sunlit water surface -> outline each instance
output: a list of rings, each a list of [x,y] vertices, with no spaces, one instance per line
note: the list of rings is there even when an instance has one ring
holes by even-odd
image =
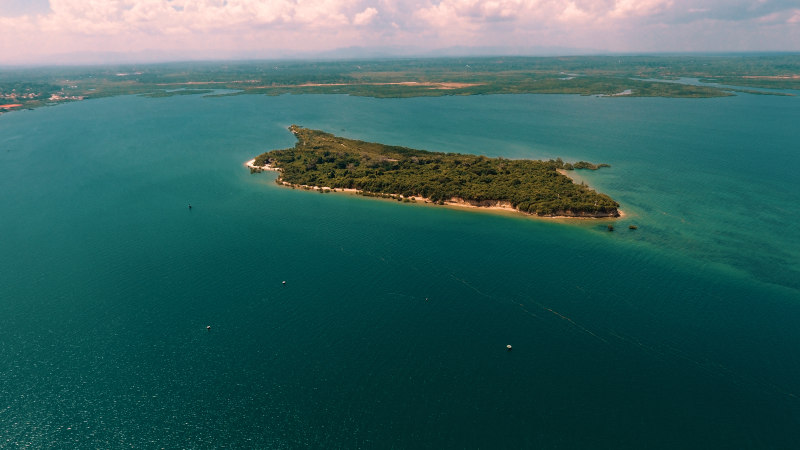
[[[0,126],[0,447],[334,448],[792,448],[800,439],[800,231],[796,217],[800,195],[800,99],[747,94],[721,99],[659,99],[521,95],[398,99],[375,99],[341,96],[117,97],[2,115]],[[433,150],[519,158],[582,160],[609,163],[613,167],[577,176],[619,201],[627,215],[608,233],[605,220],[559,221],[460,210],[282,188],[274,184],[275,173],[251,175],[241,163],[264,151],[293,145],[292,122],[359,139]]]

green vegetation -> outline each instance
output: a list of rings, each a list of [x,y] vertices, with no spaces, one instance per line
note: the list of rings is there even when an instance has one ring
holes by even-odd
[[[584,161],[580,161],[573,164],[569,163],[564,163],[562,168],[566,170],[583,169],[596,170],[603,167],[611,167],[607,164],[594,164]],[[559,161],[560,159],[556,160]]]
[[[191,95],[210,94],[215,91],[208,89],[178,89],[180,90],[159,91],[143,94],[144,96],[152,98],[158,98],[169,97],[179,95]]]
[[[423,197],[440,204],[454,199],[478,206],[490,206],[508,204],[520,211],[541,216],[617,217],[619,204],[606,195],[597,193],[583,184],[577,185],[568,177],[559,173],[558,169],[608,167],[607,164],[596,165],[585,162],[568,165],[559,159],[547,161],[515,160],[463,154],[431,152],[343,138],[327,133],[292,125],[290,129],[298,141],[293,148],[271,151],[255,157],[255,166],[269,165],[282,170],[278,182],[301,186],[311,186],[338,189],[356,189],[370,195],[376,195],[410,202],[410,197]]]
[[[341,94],[376,97],[407,97],[457,95],[547,93],[632,97],[714,97],[734,95],[738,92],[774,93],[769,91],[752,91],[753,88],[800,89],[800,55],[782,54],[763,54],[750,56],[732,55],[708,56],[586,56],[560,57],[471,57],[362,60],[214,62],[39,68],[3,68],[0,72],[0,99],[5,103],[20,103],[26,108],[66,101],[121,95],[145,95],[153,97],[221,92],[207,95],[267,94]],[[694,82],[682,82],[681,77],[722,85],[698,85]]]

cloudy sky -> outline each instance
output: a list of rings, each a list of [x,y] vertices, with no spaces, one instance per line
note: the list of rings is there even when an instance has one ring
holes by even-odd
[[[465,48],[507,47],[519,51],[544,52],[552,48],[600,52],[800,51],[800,0],[0,0],[0,64],[63,62],[65,55],[83,62],[99,62],[124,55],[133,60],[220,58],[266,58],[351,47],[390,49],[418,54],[426,49]]]

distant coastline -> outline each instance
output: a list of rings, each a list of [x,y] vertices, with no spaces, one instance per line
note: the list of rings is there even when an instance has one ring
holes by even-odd
[[[588,95],[610,98],[648,97],[683,98],[703,98],[733,96],[742,93],[769,95],[796,95],[782,90],[800,90],[799,55],[766,54],[758,56],[620,56],[616,55],[555,57],[458,57],[324,61],[276,61],[268,65],[243,61],[232,71],[227,63],[178,62],[167,64],[88,66],[79,72],[63,68],[20,68],[4,74],[0,89],[0,112],[9,112],[77,101],[120,95],[140,95],[148,97],[165,97],[183,95],[221,96],[247,94],[342,94],[380,98],[397,98],[463,95],[520,94],[559,94]],[[686,84],[685,79],[697,80]]]

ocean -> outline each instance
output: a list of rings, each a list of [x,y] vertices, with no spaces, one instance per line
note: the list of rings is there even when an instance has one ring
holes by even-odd
[[[0,115],[0,447],[45,448],[794,448],[800,438],[800,228],[795,216],[800,196],[800,98],[742,94],[716,99],[617,98],[558,95],[518,95],[385,99],[333,95],[116,97]],[[616,220],[552,220],[289,189],[274,184],[275,173],[250,174],[242,163],[265,151],[293,146],[292,123],[346,137],[436,151],[611,164],[609,169],[576,172],[579,178],[618,201],[626,217]]]

